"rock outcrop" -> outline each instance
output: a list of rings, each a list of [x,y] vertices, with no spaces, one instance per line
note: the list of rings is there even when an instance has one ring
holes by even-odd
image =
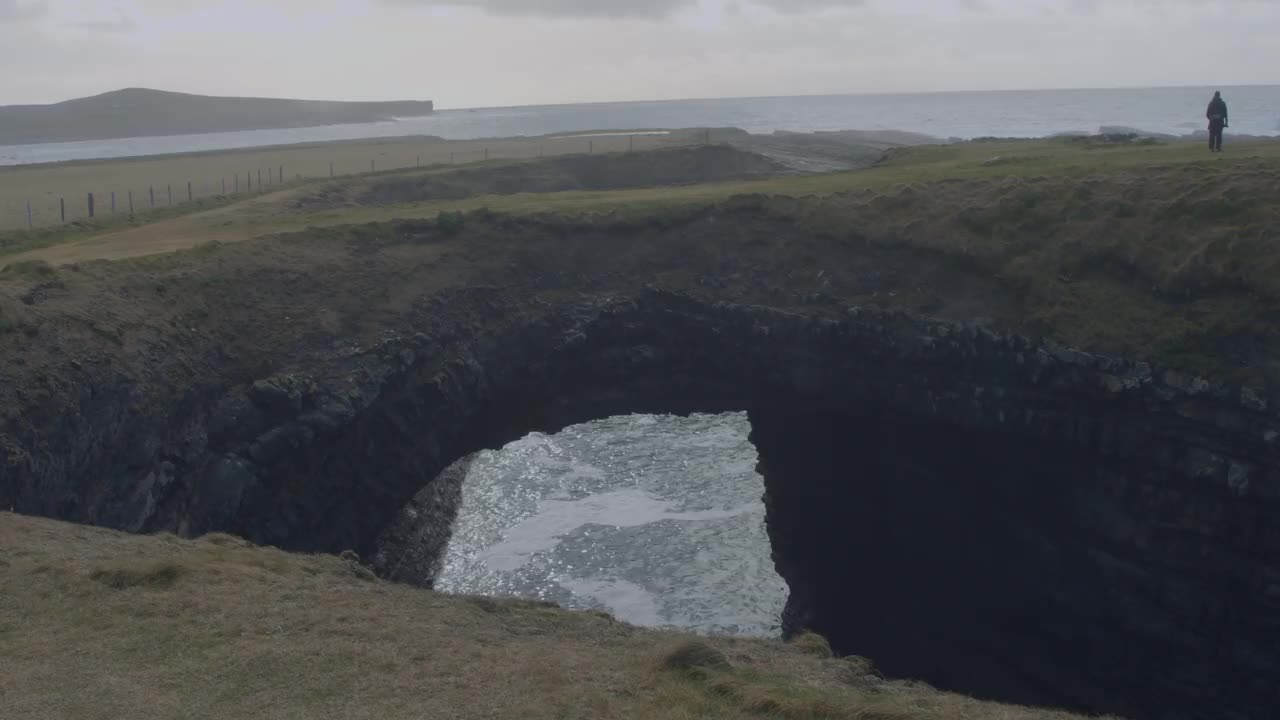
[[[155,354],[149,363],[127,367],[106,360],[50,365],[32,402],[0,424],[0,500],[16,510],[136,531],[233,532],[260,543],[307,551],[356,551],[393,576],[399,563],[430,568],[431,553],[399,558],[386,550],[421,530],[401,513],[417,494],[416,513],[448,515],[451,490],[437,478],[459,458],[537,432],[615,414],[748,411],[766,485],[769,529],[777,565],[793,591],[786,618],[788,630],[814,629],[828,637],[838,652],[868,655],[889,672],[984,696],[1149,718],[1262,719],[1275,709],[1280,676],[1280,417],[1268,400],[1245,388],[1214,384],[1158,366],[1100,356],[981,327],[821,301],[791,308],[714,300],[715,292],[670,292],[606,270],[545,294],[546,275],[502,287],[469,281],[386,301],[399,315],[361,298],[366,315],[384,311],[377,333],[342,330],[343,312],[291,304],[325,290],[306,273],[288,277],[289,301],[258,313],[335,316],[332,342],[313,339],[319,320],[272,346],[252,309],[233,307],[246,335],[263,339],[250,355],[206,340],[198,361]],[[354,283],[366,276],[400,288],[395,272],[361,265],[362,242],[336,266]],[[63,349],[83,335],[58,329]],[[144,356],[152,340],[124,339]]]

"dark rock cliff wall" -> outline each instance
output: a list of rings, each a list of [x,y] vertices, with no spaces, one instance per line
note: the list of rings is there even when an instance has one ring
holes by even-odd
[[[888,411],[863,414],[753,413],[753,440],[759,445],[769,493],[769,524],[776,562],[793,589],[784,620],[789,631],[810,627],[830,638],[837,651],[873,657],[885,672],[1004,701],[1110,712],[1133,718],[1264,718],[1277,702],[1273,649],[1277,640],[1274,541],[1257,523],[1254,501],[1229,489],[1225,477],[1179,475],[1077,445],[1018,432],[1008,435],[974,431]]]
[[[526,434],[619,413],[749,410],[766,485],[775,561],[792,588],[786,624],[820,630],[843,652],[867,654],[889,671],[992,697],[1157,718],[1264,718],[1275,708],[1280,677],[1280,458],[1280,421],[1263,400],[1239,388],[1219,387],[1157,368],[1048,347],[984,330],[864,311],[799,314],[745,305],[714,305],[662,292],[536,308],[497,291],[478,288],[438,294],[432,302],[469,309],[492,330],[482,333],[444,323],[389,337],[375,347],[305,359],[257,380],[196,388],[166,416],[133,412],[146,387],[87,383],[78,416],[25,418],[46,434],[42,452],[10,447],[0,487],[17,510],[136,530],[227,531],[286,548],[333,552],[351,548],[372,557],[380,534],[402,532],[396,514],[455,460]],[[446,493],[424,502],[447,513]],[[429,569],[430,557],[409,560]]]

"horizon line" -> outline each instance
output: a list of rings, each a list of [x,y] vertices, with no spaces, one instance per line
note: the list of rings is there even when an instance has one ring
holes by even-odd
[[[921,95],[1002,94],[1047,92],[1106,92],[1156,90],[1222,90],[1252,88],[1280,88],[1280,83],[1265,83],[1202,85],[1162,85],[1140,86],[1016,88],[941,90],[868,91],[763,95],[734,95],[648,99],[577,101],[504,105],[484,105],[449,107],[439,107],[440,103],[436,101],[437,111],[480,110],[587,105],[630,104],[732,100],[751,100],[799,98],[850,97],[887,97]]]
[[[0,106],[0,108],[23,107],[44,107],[131,90],[143,90],[192,96],[231,99],[263,99],[305,102],[364,103],[431,102],[437,111],[454,111],[591,105],[635,104],[735,100],[754,100],[796,98],[849,97],[883,97],[933,95],[1003,94],[1047,92],[1107,92],[1161,90],[1186,90],[1268,88],[1280,87],[1280,83],[1209,84],[1093,87],[1082,86],[1060,87],[1040,87],[940,90],[904,90],[742,95],[716,95],[693,97],[623,99],[447,106],[441,107],[440,101],[435,99],[418,100],[405,98],[376,100],[347,100],[328,98],[308,98],[259,95],[233,95],[211,94],[180,90],[172,90],[134,85],[45,103],[16,103]]]

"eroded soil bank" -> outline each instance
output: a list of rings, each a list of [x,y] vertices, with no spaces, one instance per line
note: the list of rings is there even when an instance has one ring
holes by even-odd
[[[1193,346],[1202,328],[1159,321],[1180,314],[1181,298],[1145,291],[1100,269],[1084,293],[1031,284],[1049,261],[980,250],[974,222],[1001,224],[1020,202],[950,225],[954,243],[935,242],[928,228],[949,228],[916,189],[893,198],[846,198],[832,205],[755,198],[645,221],[468,216],[463,223],[403,223],[307,233],[126,263],[11,269],[4,277],[0,502],[24,512],[137,531],[235,532],[262,544],[367,555],[406,503],[459,457],[527,434],[617,413],[749,411],[768,489],[769,525],[778,567],[793,589],[787,623],[824,631],[839,651],[869,655],[893,672],[984,696],[1154,718],[1264,718],[1279,680],[1280,537],[1271,522],[1280,501],[1280,423],[1265,387],[1210,383],[1161,363],[1169,348]],[[1153,364],[1065,349],[1088,327],[1086,350],[1129,349],[1128,322],[1150,314]],[[1259,313],[1276,306],[1256,288],[1214,287],[1223,308],[1249,297]],[[1136,296],[1122,324],[1096,320],[1122,288]],[[972,199],[998,187],[936,188]]]

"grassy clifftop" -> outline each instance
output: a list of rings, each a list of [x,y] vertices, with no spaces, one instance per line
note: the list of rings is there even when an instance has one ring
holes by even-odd
[[[599,614],[569,612],[538,604],[445,596],[379,581],[358,563],[334,557],[290,555],[219,535],[188,542],[169,536],[135,536],[0,513],[0,637],[5,669],[0,678],[6,718],[268,718],[275,720],[326,718],[517,718],[529,719],[853,718],[872,720],[1066,720],[1077,716],[977,702],[918,685],[881,680],[864,660],[831,658],[822,641],[809,637],[789,646],[774,642],[708,639],[636,629]]]
[[[399,117],[427,115],[434,111],[431,101],[367,102],[342,102],[240,97],[214,97],[137,88],[131,88],[49,105],[14,106],[0,107],[0,145],[268,129],[379,121]]]
[[[672,252],[667,262],[723,264],[729,258],[767,276],[782,263],[823,268],[821,279],[796,268],[784,284],[801,297],[816,294],[853,304],[889,306],[965,322],[980,321],[1096,351],[1164,362],[1225,380],[1280,384],[1280,207],[1273,198],[1280,181],[1280,143],[1239,146],[1217,157],[1198,147],[1067,139],[1051,141],[999,141],[895,150],[873,169],[839,173],[619,189],[626,165],[661,156],[608,155],[590,159],[613,185],[562,191],[532,181],[563,160],[510,161],[385,173],[313,184],[156,222],[0,238],[0,265],[35,260],[59,264],[160,254],[216,240],[225,243],[287,232],[319,239],[322,227],[347,226],[339,232],[355,243],[372,243],[397,229],[370,224],[442,216],[457,224],[460,212],[481,210],[538,226],[547,258],[574,252],[579,234],[616,227],[621,244],[642,226],[667,239],[689,237],[689,248],[661,251],[652,240],[630,252]],[[733,228],[762,228],[764,223],[786,228],[764,243],[746,244]],[[759,301],[758,288],[744,288],[741,300]],[[386,186],[413,189],[387,199]],[[718,217],[734,222],[714,225],[702,221]],[[469,224],[483,234],[488,220]]]

